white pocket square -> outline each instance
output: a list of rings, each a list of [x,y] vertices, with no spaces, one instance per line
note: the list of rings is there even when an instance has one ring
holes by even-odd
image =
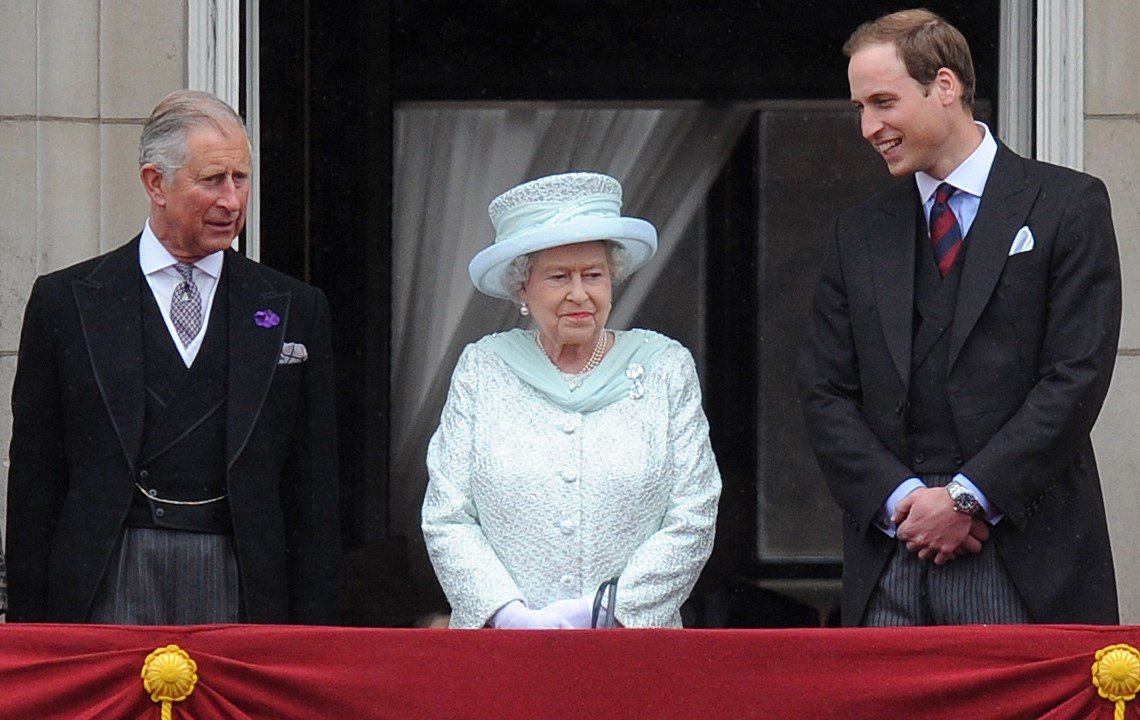
[[[1034,249],[1034,238],[1032,233],[1028,226],[1023,226],[1016,234],[1011,244],[1008,255],[1010,256],[1029,251]]]
[[[278,364],[293,364],[302,363],[306,361],[308,357],[307,349],[303,343],[295,342],[284,342],[278,360]]]

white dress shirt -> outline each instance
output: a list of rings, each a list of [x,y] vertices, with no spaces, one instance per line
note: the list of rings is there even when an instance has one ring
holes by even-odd
[[[182,277],[174,267],[178,262],[161,243],[151,229],[148,219],[144,227],[139,246],[139,259],[140,267],[153,294],[173,342],[187,367],[192,365],[198,353],[207,330],[208,322],[224,259],[223,251],[218,251],[194,263],[192,274],[203,301],[202,325],[198,333],[188,345],[184,347],[173,324],[170,313],[174,290],[182,281]]]

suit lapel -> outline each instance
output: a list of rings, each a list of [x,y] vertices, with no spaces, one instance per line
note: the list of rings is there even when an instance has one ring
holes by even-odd
[[[985,187],[977,215],[966,239],[967,245],[951,332],[948,362],[948,369],[953,366],[966,340],[991,297],[1006,261],[1011,243],[1017,232],[1024,224],[1040,189],[1026,177],[1021,159],[1001,143]]]
[[[111,254],[86,277],[71,284],[95,379],[129,465],[133,468],[141,448],[145,411],[143,348],[141,325],[141,287],[143,280],[138,258],[139,236]]]
[[[909,384],[911,350],[913,335],[913,317],[917,190],[913,181],[897,183],[873,216],[869,234],[870,263],[872,268],[875,296],[888,349],[903,384]]]
[[[259,415],[275,372],[287,325],[291,294],[276,291],[262,276],[257,264],[233,251],[227,251],[223,271],[228,274],[228,323],[229,341],[227,417],[227,469],[231,466],[244,447]],[[266,328],[254,321],[258,311],[272,311],[279,321]]]

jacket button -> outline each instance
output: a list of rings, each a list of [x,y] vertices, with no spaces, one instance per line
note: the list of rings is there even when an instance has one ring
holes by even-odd
[[[148,470],[144,469],[143,469],[139,471],[139,477],[144,480],[148,478],[149,474]]]
[[[914,455],[914,460],[915,464],[922,464],[925,460],[925,454],[919,452]]]
[[[900,400],[895,404],[895,410],[896,414],[900,414],[904,411],[905,403]]]
[[[162,508],[157,508],[154,512],[157,518],[158,517],[163,517],[165,514],[165,510]]]

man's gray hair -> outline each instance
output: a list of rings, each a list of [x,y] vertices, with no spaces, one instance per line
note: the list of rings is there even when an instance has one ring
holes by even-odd
[[[503,271],[503,285],[507,290],[514,301],[519,302],[519,293],[529,277],[534,263],[534,258],[537,252],[520,255],[510,262]],[[612,285],[616,287],[628,278],[632,264],[631,255],[618,243],[611,240],[603,240],[610,271]]]
[[[211,126],[224,134],[239,129],[248,139],[242,119],[229,105],[210,93],[192,90],[178,90],[168,95],[155,107],[143,128],[139,145],[139,167],[151,163],[167,178],[184,166],[188,159],[187,135],[193,127]]]

